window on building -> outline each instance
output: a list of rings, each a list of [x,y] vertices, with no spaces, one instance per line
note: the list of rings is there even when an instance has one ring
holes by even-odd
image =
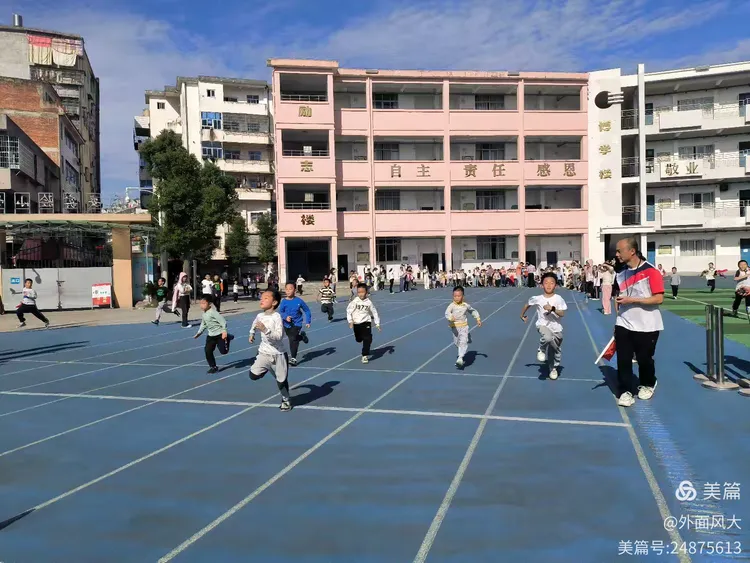
[[[165,102],[157,102],[157,109],[161,110],[165,109]]]
[[[386,161],[394,161],[399,160],[399,145],[396,143],[375,143],[374,148],[375,160]]]
[[[213,89],[207,89],[206,92],[206,96],[210,98],[215,98],[215,90]]]
[[[246,100],[247,98],[247,103],[252,104],[259,104],[260,100],[260,96],[259,95],[251,94],[252,95],[247,95]]]
[[[262,152],[260,151],[249,151],[248,156],[249,160],[258,161],[262,160]]]
[[[238,101],[239,100],[235,97],[228,96],[224,96],[224,101],[226,102],[230,102],[237,103]]]
[[[0,135],[0,168],[4,168],[17,169],[19,166],[19,144],[17,138],[4,135]]]
[[[489,160],[505,160],[505,143],[478,143],[476,146],[476,155],[478,160],[488,161]]]
[[[477,260],[501,260],[505,259],[506,244],[505,237],[485,236],[477,237]]]
[[[698,109],[707,109],[705,108],[713,109],[714,103],[713,97],[698,97],[688,99],[678,100],[677,105],[677,111],[688,111]]]
[[[76,191],[80,190],[80,174],[66,159],[64,166],[65,180],[67,186],[74,187]]]
[[[398,94],[375,93],[373,96],[373,109],[398,109]]]
[[[489,95],[475,95],[475,110],[485,111],[504,110],[504,95],[500,94],[491,94]]]
[[[679,207],[697,208],[713,207],[715,202],[714,192],[698,192],[696,193],[684,193],[679,195]]]
[[[691,160],[713,158],[715,154],[715,149],[714,145],[697,145],[693,146],[687,146],[679,147],[678,152],[680,160]]]
[[[400,209],[400,191],[396,190],[377,190],[375,196],[375,211],[394,211]]]
[[[686,240],[680,240],[680,254],[683,256],[701,256],[712,257],[715,253],[715,241],[712,239],[688,239]]]
[[[241,151],[238,149],[226,149],[224,152],[224,158],[227,160],[239,160],[241,157]]]
[[[223,159],[223,153],[222,144],[219,142],[206,141],[202,143],[202,157],[205,159]]]
[[[504,209],[504,195],[502,191],[476,191],[476,210],[500,210]]]
[[[401,262],[401,240],[397,238],[378,238],[376,241],[376,253],[378,262]]]
[[[222,129],[222,114],[219,112],[202,112],[201,115],[202,129]]]
[[[257,222],[264,214],[264,212],[251,212],[250,215],[250,225],[257,223]]]
[[[69,132],[66,130],[64,134],[65,143],[69,150],[77,157],[79,157],[79,148],[78,144]]]

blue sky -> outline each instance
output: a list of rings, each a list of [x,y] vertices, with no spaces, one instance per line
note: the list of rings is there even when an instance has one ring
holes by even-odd
[[[238,0],[217,0],[209,3],[191,0],[26,1],[0,0],[0,19],[9,24],[12,12],[22,13],[25,25],[77,33],[85,37],[87,51],[101,83],[102,180],[105,203],[127,186],[137,185],[137,158],[132,145],[132,118],[144,108],[144,91],[174,84],[176,76],[214,75],[269,79],[266,60],[272,56],[337,59],[343,66],[379,68],[511,70],[594,70],[619,67],[630,73],[640,61],[648,70],[750,60],[750,1],[643,0],[391,0],[267,0],[264,4]]]

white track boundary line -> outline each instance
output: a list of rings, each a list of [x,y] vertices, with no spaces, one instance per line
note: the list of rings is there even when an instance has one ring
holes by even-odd
[[[405,383],[415,374],[455,344],[451,343],[440,350],[366,406],[315,444],[250,494],[240,501],[227,511],[204,527],[160,559],[157,563],[167,563],[243,508],[325,444],[366,413],[375,405]],[[483,319],[483,322],[514,301],[515,297],[502,305]]]
[[[532,326],[535,316],[528,321],[526,329],[519,345],[511,359],[503,377],[494,394],[481,420],[449,487],[414,560],[415,563],[423,563],[426,559],[447,513],[480,441],[490,416],[498,401],[499,397],[518,358]]]
[[[86,356],[78,360],[64,360],[58,361],[39,367],[39,366],[17,370],[5,373],[0,373],[0,378],[11,375],[32,371],[36,371],[61,364],[76,364],[80,361],[97,358],[101,358],[125,352],[139,351],[143,349],[177,342],[188,341],[193,339],[194,332],[184,332],[192,336],[182,336],[174,339],[164,340],[154,344],[109,352],[105,354],[99,354],[92,356]],[[92,370],[78,375],[84,375],[98,371],[103,371],[111,368],[115,366],[130,365],[139,365],[139,361],[165,357],[171,355],[180,354],[195,348],[193,347],[173,351],[163,354],[147,357],[131,362],[114,364],[113,366],[105,365],[99,370]],[[335,323],[326,323],[318,328],[311,328],[305,332],[311,333],[328,329],[335,327]],[[418,304],[419,303],[402,304],[401,308]],[[148,337],[154,339],[158,339],[158,335],[155,334]],[[250,323],[247,323],[247,327],[249,331]],[[197,327],[191,325],[191,328],[195,328],[197,332]],[[260,311],[253,311],[256,313]]]
[[[247,407],[278,408],[273,404],[258,402],[211,400],[189,399],[161,399],[153,397],[122,396],[114,395],[86,395],[81,397],[74,394],[56,393],[30,393],[0,392],[0,395],[33,396],[49,397],[49,396],[119,401],[144,402],[158,401],[163,403],[197,405]],[[301,405],[294,409],[358,413],[363,412],[375,414],[414,416],[428,416],[442,418],[453,418],[482,419],[485,415],[479,414],[454,412],[389,409],[368,409],[357,407],[325,406],[313,405]],[[533,417],[518,417],[495,415],[487,416],[488,420],[531,422],[606,427],[626,427],[626,424],[618,422],[575,420],[577,419],[552,419]]]
[[[27,511],[38,511],[93,485],[173,448],[195,437],[211,430],[244,414],[257,407],[251,406],[198,430],[171,443],[94,479],[35,506]],[[407,337],[429,325],[444,321],[444,316],[434,321],[425,324],[401,336],[384,343],[380,346],[386,346]],[[292,386],[292,390],[333,370],[332,367]],[[340,367],[362,357],[358,355],[341,363],[334,367]],[[265,403],[280,395],[276,393],[260,402]],[[204,385],[213,383],[209,382]]]
[[[191,363],[174,366],[136,378],[100,387],[89,389],[77,395],[81,396],[85,394],[135,382],[147,379],[180,369],[196,365],[200,365],[206,360],[198,360]],[[97,372],[102,370],[92,370],[90,371],[36,384],[21,387],[7,390],[11,392],[15,392],[38,387],[53,383],[70,379]],[[63,398],[51,401],[0,414],[0,418],[11,415],[67,400],[69,398]],[[348,338],[352,335],[348,334],[347,335],[334,339],[325,342],[307,349],[308,351],[325,346],[333,342]],[[259,344],[254,345],[230,352],[227,356],[257,348]],[[403,319],[412,316],[412,314],[408,314],[385,322],[383,326]],[[208,383],[215,383],[240,373],[236,373],[225,377],[220,378]],[[111,366],[105,369],[111,369],[120,365],[132,366],[137,364],[120,364]],[[190,388],[180,393],[185,393],[204,386],[200,384],[198,387]],[[331,326],[329,325],[317,330],[323,330]],[[429,310],[437,307],[434,306],[424,310]],[[6,454],[0,454],[1,457]]]
[[[461,377],[468,377],[493,378],[500,379],[507,376],[503,374],[493,374],[469,373],[460,371],[452,372],[424,371],[420,371],[418,375],[441,375]],[[408,370],[373,369],[359,368],[344,369],[348,372],[364,372],[387,373],[409,373]],[[602,379],[584,378],[559,378],[556,382],[572,382],[601,383]],[[527,379],[541,381],[538,376],[526,375],[506,375],[511,379]],[[296,369],[323,369],[310,366],[303,366],[297,365]]]
[[[663,521],[673,517],[663,492],[660,487],[643,449],[638,437],[633,427],[625,408],[618,406],[617,407],[626,426],[628,434],[637,458],[653,496]],[[578,301],[575,301],[580,316],[590,340],[594,353],[598,356],[599,350]],[[677,545],[683,545],[683,539],[677,529],[667,530],[671,540]],[[678,550],[678,558],[681,563],[690,563],[691,559],[687,553]],[[617,398],[613,396],[616,406],[617,404]]]

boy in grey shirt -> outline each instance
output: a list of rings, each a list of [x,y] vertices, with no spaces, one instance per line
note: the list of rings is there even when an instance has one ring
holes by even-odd
[[[677,298],[679,286],[681,281],[680,276],[677,272],[677,268],[673,266],[671,270],[670,283],[671,286],[673,299]]]

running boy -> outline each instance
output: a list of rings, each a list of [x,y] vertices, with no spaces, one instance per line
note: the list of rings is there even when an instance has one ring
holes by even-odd
[[[156,318],[151,322],[156,325],[159,325],[161,315],[163,311],[171,312],[177,316],[180,317],[180,312],[176,310],[170,310],[168,299],[168,290],[166,286],[166,279],[162,277],[157,281],[156,298],[157,303],[156,312]]]
[[[321,312],[327,314],[329,323],[333,321],[334,308],[333,304],[335,299],[335,291],[331,285],[331,280],[327,276],[323,281],[323,286],[319,290],[318,301],[321,305]]]
[[[352,300],[348,305],[346,311],[349,327],[353,329],[356,341],[362,343],[362,363],[369,363],[370,348],[372,341],[372,323],[374,322],[378,330],[381,331],[379,315],[376,308],[368,296],[367,284],[363,283],[358,283],[356,287],[357,297]]]
[[[557,283],[557,276],[551,272],[547,272],[542,277],[543,294],[532,297],[524,307],[521,313],[521,318],[525,323],[527,319],[526,313],[529,308],[537,306],[537,319],[536,326],[540,336],[540,344],[537,354],[537,361],[546,362],[549,369],[549,378],[555,381],[558,377],[558,368],[561,362],[561,347],[563,339],[563,328],[560,322],[567,307],[566,303],[562,297],[554,293]]]
[[[33,283],[32,279],[26,279],[24,288],[22,291],[23,297],[20,305],[17,309],[17,317],[20,323],[18,328],[22,328],[26,326],[24,315],[24,313],[30,313],[43,322],[46,328],[49,327],[49,320],[39,310],[36,303],[37,295],[36,291],[33,288]]]
[[[229,352],[229,346],[233,336],[227,334],[227,324],[225,319],[212,304],[212,300],[211,296],[204,295],[201,300],[200,307],[203,312],[200,328],[193,338],[197,339],[207,328],[208,332],[205,345],[205,356],[209,366],[208,374],[213,374],[219,372],[214,355],[214,350],[218,347],[221,354],[224,355]]]
[[[463,367],[464,363],[464,357],[468,349],[468,345],[470,341],[468,321],[468,315],[473,316],[477,323],[477,326],[482,327],[480,313],[464,301],[464,288],[458,285],[453,291],[453,300],[446,309],[445,316],[448,321],[453,334],[454,343],[458,349],[458,356],[456,362],[456,367]]]
[[[280,314],[276,311],[281,301],[281,296],[279,292],[274,290],[267,290],[261,295],[260,302],[261,313],[257,315],[251,327],[249,342],[253,344],[256,330],[261,332],[261,341],[255,361],[250,370],[250,377],[253,381],[261,379],[269,371],[273,371],[282,399],[280,410],[289,412],[292,408],[289,391],[288,376],[288,366],[289,340],[283,329],[283,323]]]
[[[311,319],[311,312],[306,302],[299,297],[295,295],[295,284],[291,281],[286,283],[285,288],[285,298],[282,300],[278,310],[283,322],[284,331],[289,339],[290,347],[290,356],[289,363],[293,366],[297,365],[297,354],[300,340],[308,345],[309,339],[303,329],[303,319],[306,328],[310,329]]]

